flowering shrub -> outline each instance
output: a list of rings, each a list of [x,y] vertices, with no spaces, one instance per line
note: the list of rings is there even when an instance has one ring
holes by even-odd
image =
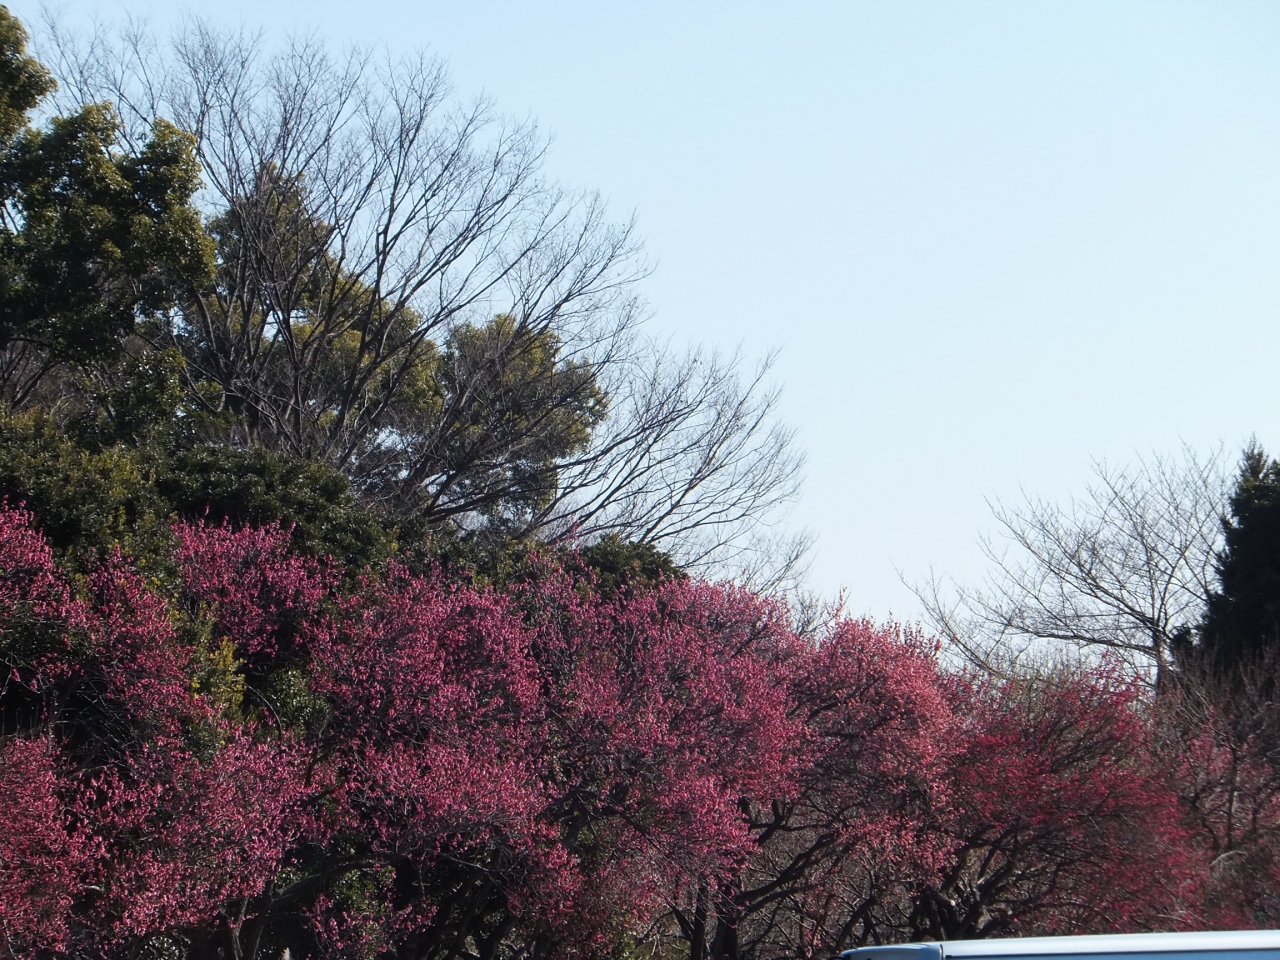
[[[21,510],[0,508],[0,712],[0,940],[12,956],[86,957],[160,956],[497,958],[613,955],[642,943],[699,957],[818,956],[862,942],[1031,930],[1173,928],[1196,920],[1206,861],[1162,769],[1149,760],[1149,727],[1138,692],[1104,673],[1013,684],[946,675],[925,637],[845,620],[815,640],[794,634],[784,606],[730,586],[673,578],[602,590],[572,561],[533,560],[517,581],[499,590],[396,567],[357,578],[292,552],[287,531],[184,524],[174,528],[177,587],[147,581],[117,554],[72,582]]]
[[[978,937],[1007,932],[1072,933],[1186,928],[1204,922],[1198,911],[1205,860],[1182,821],[1182,812],[1164,771],[1151,762],[1151,729],[1135,686],[1107,668],[1089,673],[1004,682],[964,678],[950,684],[958,725],[948,775],[952,803],[936,827],[954,841],[938,880],[918,892],[910,921],[912,933],[943,937]]]

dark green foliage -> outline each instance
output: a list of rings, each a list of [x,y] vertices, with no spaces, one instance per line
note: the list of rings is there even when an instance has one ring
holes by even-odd
[[[137,446],[85,444],[63,433],[50,417],[38,411],[0,419],[0,497],[26,505],[55,549],[68,558],[92,559],[116,544],[134,558],[154,558],[168,554],[169,526],[178,519],[224,521],[236,526],[276,523],[293,527],[294,542],[301,550],[315,556],[330,556],[354,570],[383,562],[395,548],[393,537],[375,514],[357,504],[345,477],[328,467],[261,450],[242,450],[204,445],[174,450],[158,439]]]
[[[1267,457],[1261,449],[1253,445],[1246,451],[1235,491],[1230,500],[1231,517],[1224,521],[1225,545],[1216,562],[1220,588],[1210,595],[1200,634],[1203,652],[1216,668],[1228,669],[1246,665],[1274,652],[1280,644],[1280,463]]]
[[[119,124],[109,107],[94,104],[73,117],[55,117],[47,131],[30,131],[20,138],[3,162],[3,189],[21,225],[5,239],[5,283],[3,291],[3,342],[21,337],[44,346],[55,358],[80,362],[116,356],[122,336],[132,331],[137,314],[163,309],[173,302],[172,292],[181,278],[199,278],[209,270],[209,248],[196,213],[187,203],[200,182],[190,136],[167,124],[157,124],[152,140],[138,157],[118,157],[113,149]]]
[[[317,730],[322,726],[327,716],[327,708],[323,698],[312,692],[309,686],[306,665],[302,663],[285,663],[269,671],[259,687],[250,687],[249,692],[256,705],[267,710],[273,722],[284,728],[296,730]]]
[[[681,578],[687,576],[676,564],[670,555],[647,543],[638,543],[624,540],[616,534],[609,534],[580,551],[580,556],[585,565],[596,573],[599,590],[607,595],[613,595],[621,585],[648,586],[664,579]]]
[[[587,450],[593,431],[605,417],[609,405],[590,365],[561,357],[560,339],[550,332],[525,331],[513,316],[502,313],[485,325],[464,325],[451,333],[433,372],[439,409],[430,406],[419,413],[416,428],[424,436],[444,439],[424,460],[417,473],[450,476],[450,492],[444,497],[406,491],[401,483],[389,485],[400,490],[398,499],[416,512],[429,503],[428,513],[476,512],[486,516],[492,533],[498,538],[525,528],[530,515],[545,507],[558,491],[558,461]],[[472,393],[485,397],[482,405],[466,401]]]
[[[54,87],[47,70],[25,53],[26,32],[6,8],[0,6],[0,404],[0,496],[29,508],[54,547],[76,566],[118,546],[143,564],[168,556],[171,523],[182,518],[244,525],[276,522],[293,527],[297,547],[358,569],[385,559],[394,548],[393,537],[372,512],[357,505],[347,479],[332,468],[265,450],[197,445],[209,417],[184,400],[184,382],[192,379],[179,349],[156,349],[157,316],[207,286],[212,276],[214,244],[190,200],[201,181],[192,136],[159,119],[141,150],[130,154],[119,146],[119,123],[109,104],[92,104],[37,131],[28,125],[29,114]]]
[[[203,444],[174,454],[156,480],[157,491],[179,516],[188,519],[226,520],[236,527],[277,522],[294,528],[294,544],[314,556],[331,556],[345,565],[359,568],[383,561],[394,549],[393,533],[387,531],[373,512],[357,504],[346,477],[326,466],[256,448],[245,450]]]
[[[611,403],[581,345],[567,350],[554,318],[602,308],[630,255],[625,235],[601,236],[597,252],[564,250],[558,270],[591,268],[551,307],[538,307],[542,289],[519,312],[461,322],[451,309],[424,317],[415,293],[423,279],[411,273],[388,285],[382,268],[354,272],[333,246],[340,229],[315,212],[305,170],[282,174],[279,160],[259,158],[245,190],[225,196],[225,212],[205,221],[190,202],[201,182],[192,136],[157,117],[145,144],[126,150],[112,105],[98,102],[33,129],[30,114],[55,87],[48,71],[26,53],[27,35],[18,20],[0,5],[0,497],[27,507],[64,561],[84,570],[116,546],[157,577],[165,577],[173,522],[190,519],[248,527],[277,522],[291,529],[295,547],[313,556],[330,556],[352,573],[396,557],[416,571],[439,567],[483,583],[504,584],[529,575],[551,554],[562,560],[572,547],[547,544],[536,531],[561,494],[561,462],[586,452]],[[608,535],[577,556],[603,593],[680,574],[669,555]],[[595,235],[587,221],[577,243]]]
[[[20,22],[10,14],[7,8],[0,6],[0,141],[7,147],[13,139],[25,126],[28,113],[54,89],[55,84],[48,72],[42,65],[25,53],[27,34]]]
[[[118,443],[177,442],[190,437],[196,422],[182,407],[183,394],[180,380],[184,365],[181,356],[173,349],[153,350],[134,343],[114,365],[97,368],[94,374],[82,376],[79,390],[90,403],[77,414],[69,418],[68,432],[87,447],[98,448]]]
[[[530,537],[500,540],[489,536],[460,536],[443,527],[421,522],[407,524],[401,531],[398,557],[415,573],[437,568],[478,585],[490,585],[500,588],[543,576],[549,564],[558,568],[563,565],[581,575],[580,587],[610,598],[624,586],[647,587],[668,579],[682,579],[687,576],[670,555],[650,544],[628,541],[615,534],[609,534],[586,546],[555,545]]]
[[[520,534],[558,492],[558,462],[584,452],[610,406],[591,364],[564,351],[555,331],[503,312],[485,322],[448,325],[439,317],[424,317],[402,290],[389,297],[380,272],[354,271],[338,251],[349,231],[325,222],[310,205],[305,176],[285,176],[269,162],[255,175],[251,191],[232,199],[227,212],[208,222],[217,262],[213,283],[181,304],[160,342],[172,344],[186,360],[187,407],[201,417],[205,439],[260,446],[331,465],[347,474],[360,492],[407,524],[422,516],[441,526],[476,528],[483,517],[495,541]]]
[[[74,115],[54,117],[43,130],[28,127],[28,114],[54,86],[45,69],[25,54],[26,32],[5,7],[0,7],[0,394],[19,406],[34,397],[43,380],[66,368],[87,373],[116,363],[139,318],[172,308],[183,290],[206,282],[212,271],[212,245],[190,200],[201,183],[191,135],[160,119],[153,125],[151,139],[135,154],[119,149],[120,122],[109,104],[89,104]],[[58,392],[65,395],[71,382],[63,378]]]
[[[64,434],[51,417],[39,411],[0,419],[0,498],[6,498],[10,505],[26,505],[54,549],[75,562],[95,559],[106,549],[118,545],[130,556],[141,558],[167,555],[171,515],[154,488],[154,466],[143,451],[119,445],[96,449],[79,445]]]

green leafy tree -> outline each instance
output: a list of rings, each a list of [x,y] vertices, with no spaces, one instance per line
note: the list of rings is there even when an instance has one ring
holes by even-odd
[[[313,556],[329,556],[356,571],[387,559],[396,549],[395,531],[379,513],[359,504],[344,474],[324,465],[257,448],[245,450],[205,444],[178,451],[169,457],[155,479],[155,490],[180,518],[225,521],[237,528],[275,523],[292,528],[294,546]]]
[[[588,449],[593,431],[607,413],[608,401],[589,364],[561,358],[559,338],[549,330],[530,333],[511,314],[502,314],[485,324],[465,324],[450,333],[435,369],[438,408],[427,407],[417,431],[416,469],[409,477],[410,483],[395,486],[416,500],[424,479],[436,477],[426,493],[427,510],[435,515],[482,512],[499,531],[508,520],[520,528],[530,515],[546,505],[557,491],[557,464]]]
[[[121,124],[110,104],[93,102],[38,129],[30,126],[30,114],[55,87],[48,71],[26,53],[26,31],[6,8],[0,7],[0,240],[0,396],[17,406],[39,397],[37,391],[56,372],[64,376],[95,374],[100,382],[123,355],[140,318],[151,317],[174,306],[180,290],[202,282],[211,269],[211,246],[191,200],[201,181],[192,137],[160,118],[153,122],[149,137],[136,152],[121,149]]]
[[[0,7],[0,139],[6,147],[10,147],[18,134],[25,129],[30,111],[55,88],[55,84],[49,72],[37,61],[26,53],[27,34],[19,21],[11,15],[6,7]]]
[[[594,572],[598,589],[607,596],[612,596],[623,586],[641,587],[651,585],[669,579],[681,579],[687,576],[675,563],[671,556],[648,544],[627,541],[615,534],[609,534],[581,550],[580,555],[581,561]]]
[[[445,520],[465,513],[481,517],[501,537],[550,499],[557,487],[556,462],[585,449],[608,406],[590,363],[561,356],[561,338],[548,326],[535,327],[511,314],[446,327],[428,321],[409,303],[389,297],[352,270],[332,248],[337,230],[313,211],[305,176],[284,177],[269,163],[260,170],[248,194],[233,198],[227,211],[209,222],[216,243],[217,269],[212,287],[195,291],[158,346],[173,344],[183,355],[192,408],[202,414],[205,435],[222,442],[259,445],[343,469],[368,497],[388,506],[396,516]]]
[[[167,553],[171,512],[154,490],[155,464],[141,451],[119,444],[92,450],[72,440],[55,420],[41,409],[6,415],[0,422],[0,497],[11,506],[23,505],[30,510],[53,548],[76,567],[95,563],[104,551],[116,545],[135,558],[160,556]]]
[[[330,556],[354,572],[380,564],[398,548],[394,533],[380,514],[358,503],[347,479],[332,468],[259,448],[246,450],[205,444],[170,449],[162,436],[140,444],[121,443],[88,446],[67,432],[46,412],[35,410],[0,417],[0,500],[27,508],[55,550],[75,566],[91,566],[113,546],[146,564],[159,563],[170,551],[170,524],[180,519],[229,524],[235,528],[275,523],[291,529],[293,546],[315,557]]]

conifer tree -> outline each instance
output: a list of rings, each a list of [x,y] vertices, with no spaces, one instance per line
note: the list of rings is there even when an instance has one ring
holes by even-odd
[[[1206,655],[1217,669],[1231,669],[1259,659],[1280,644],[1280,464],[1255,444],[1246,449],[1230,505],[1230,517],[1224,520],[1225,545],[1217,560],[1218,588],[1211,594],[1199,634]]]

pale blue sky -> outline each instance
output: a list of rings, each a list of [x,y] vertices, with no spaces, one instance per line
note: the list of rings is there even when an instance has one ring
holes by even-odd
[[[1124,462],[1138,452],[1243,444],[1250,434],[1279,450],[1280,267],[1280,5],[1257,3],[923,3],[835,4],[306,2],[218,1],[214,17],[277,31],[310,26],[335,39],[427,48],[447,59],[461,92],[489,92],[504,112],[535,117],[556,138],[549,169],[569,185],[601,189],[619,218],[634,210],[658,269],[643,289],[661,331],[758,355],[778,346],[784,411],[809,453],[807,486],[791,520],[818,533],[813,584],[830,595],[845,586],[852,611],[913,616],[917,605],[896,571],[918,580],[931,568],[971,580],[983,573],[974,538],[989,525],[984,497],[1016,497],[1020,488],[1057,497],[1085,482],[1092,457]],[[96,7],[106,18],[125,8],[163,23],[177,7],[131,0]],[[14,12],[33,19],[38,5],[16,0]]]

